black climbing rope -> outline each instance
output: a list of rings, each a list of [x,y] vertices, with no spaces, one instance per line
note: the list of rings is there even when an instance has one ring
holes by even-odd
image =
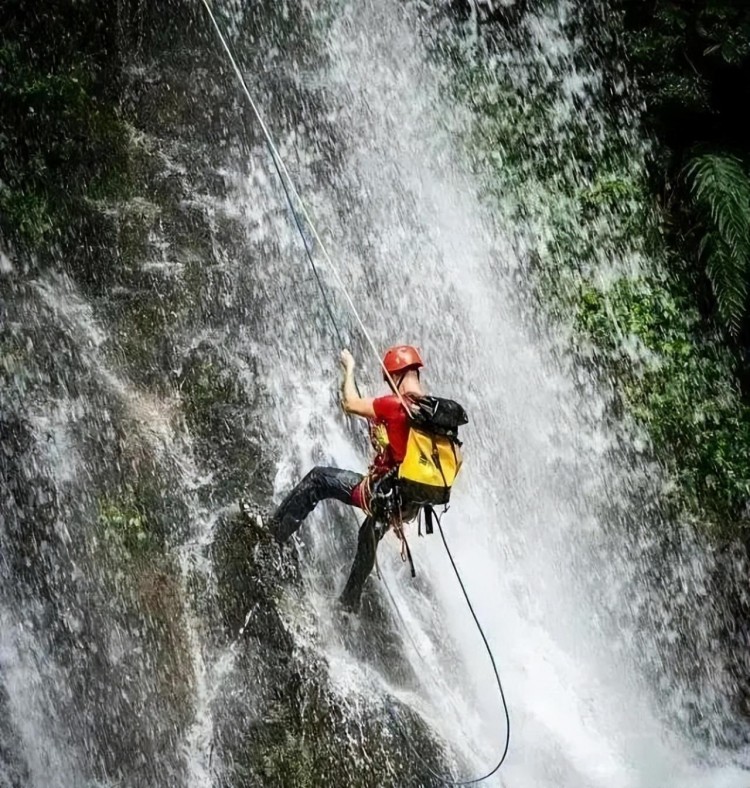
[[[313,251],[299,213],[294,203],[293,194],[297,197],[313,236],[317,239],[326,258],[334,271],[332,262],[316,231],[300,197],[295,188],[259,110],[254,102],[231,49],[222,32],[207,0],[202,0],[218,35],[263,132],[265,140],[297,229],[302,240],[306,256],[312,269],[334,332],[341,348],[346,347],[327,293],[313,256]],[[440,517],[436,517],[441,538],[453,570],[490,660],[502,702],[506,725],[506,735],[502,754],[494,767],[482,776],[471,780],[457,781],[436,772],[418,753],[406,732],[395,707],[390,707],[389,711],[412,752],[432,777],[447,786],[464,786],[475,785],[488,779],[498,771],[507,757],[510,741],[510,717],[502,683],[492,650],[469,597],[445,536]],[[383,582],[390,600],[418,656],[421,656],[395,600],[387,584]],[[340,277],[335,274],[374,352],[377,352]]]

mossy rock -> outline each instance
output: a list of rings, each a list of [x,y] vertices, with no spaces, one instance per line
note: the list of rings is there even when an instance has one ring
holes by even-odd
[[[155,457],[144,455],[136,462],[135,457],[118,451],[112,457],[113,462],[121,461],[128,464],[118,481],[112,473],[98,481],[101,493],[96,503],[99,536],[115,548],[121,548],[128,560],[135,560],[152,555],[161,555],[172,541],[178,540],[187,530],[190,514],[188,505],[180,493],[170,481],[167,469],[160,467]]]
[[[265,648],[286,652],[292,649],[293,642],[278,613],[277,606],[284,589],[293,588],[297,594],[301,592],[301,578],[293,545],[280,547],[263,523],[269,519],[269,513],[256,508],[251,515],[240,511],[238,505],[218,524],[212,552],[217,581],[219,605],[227,632],[237,634],[241,629],[246,637],[256,637],[262,640]]]
[[[444,751],[418,717],[403,707],[399,713],[400,723],[381,705],[374,704],[370,713],[356,720],[328,685],[327,668],[314,653],[296,642],[287,622],[287,615],[305,615],[304,591],[294,546],[279,547],[263,523],[265,516],[253,506],[244,512],[235,507],[218,525],[212,555],[217,579],[219,604],[228,636],[238,644],[237,670],[251,679],[255,687],[252,720],[240,698],[234,697],[227,712],[227,723],[217,731],[217,747],[232,752],[231,772],[225,776],[227,786],[275,786],[279,788],[326,785],[350,785],[364,788],[433,785],[428,772],[412,757],[402,736],[405,732],[424,759],[440,772],[446,768]]]
[[[258,392],[250,388],[248,377],[256,362],[250,357],[243,359],[251,367],[241,375],[236,358],[231,359],[219,348],[207,341],[192,349],[183,363],[178,383],[187,423],[196,440],[197,448],[206,465],[214,471],[217,477],[216,499],[228,503],[237,500],[246,488],[249,480],[253,478],[254,488],[262,495],[264,490],[270,491],[270,469],[261,463],[261,434],[256,412]]]
[[[189,295],[182,287],[178,278],[156,272],[141,273],[132,280],[133,287],[113,295],[108,301],[108,308],[116,313],[117,324],[111,345],[113,350],[120,356],[135,383],[157,391],[166,396],[171,392],[169,377],[179,362],[177,344],[181,327],[190,304]]]
[[[166,235],[181,248],[189,250],[192,255],[201,261],[202,265],[207,266],[215,262],[214,239],[211,223],[205,209],[198,205],[187,203],[176,207],[166,219],[164,231]]]
[[[162,710],[170,725],[184,728],[190,721],[192,713],[193,668],[184,618],[183,586],[178,568],[166,552],[164,541],[165,531],[174,532],[159,521],[166,515],[156,509],[155,500],[146,489],[126,488],[119,498],[108,497],[100,501],[95,555],[98,564],[108,569],[105,576],[117,614],[130,637],[142,642],[143,653],[149,655],[152,670],[151,681],[164,701]]]
[[[31,776],[24,757],[23,746],[19,734],[10,723],[12,713],[9,707],[9,700],[5,686],[0,686],[0,767],[3,779],[3,784],[9,788],[24,788],[31,784]]]

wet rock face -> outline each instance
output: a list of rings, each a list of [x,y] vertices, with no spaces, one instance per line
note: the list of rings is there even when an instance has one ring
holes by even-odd
[[[0,78],[13,63],[19,82],[0,84],[0,114],[11,135],[0,130],[0,253],[0,584],[0,782],[13,786],[122,785],[313,786],[419,786],[432,784],[381,701],[342,698],[331,686],[293,546],[280,549],[252,512],[238,513],[235,501],[249,488],[253,501],[269,501],[274,470],[263,414],[264,382],[238,338],[251,331],[253,315],[261,309],[244,226],[218,208],[228,191],[226,165],[254,141],[200,3],[131,1],[110,6],[91,0],[64,14],[68,4],[52,2],[35,17],[18,1],[3,5],[1,34],[13,47],[1,51]],[[415,687],[390,615],[370,583],[359,622],[340,619],[351,652],[406,686]],[[268,36],[283,35],[296,59],[315,58],[304,27],[269,3],[254,4],[243,19],[246,63],[260,57]],[[297,99],[271,108],[292,125],[316,104],[278,68],[266,87]],[[424,759],[437,768],[447,758],[421,722],[402,709],[401,724]],[[19,708],[44,721],[44,730],[24,739]],[[37,84],[36,124],[27,123],[28,84]],[[20,671],[24,682],[11,682],[12,669]]]
[[[249,479],[253,479],[253,490],[258,497],[265,493],[270,497],[272,493],[268,467],[261,463],[261,447],[264,437],[262,423],[258,418],[257,393],[262,387],[251,358],[235,356],[231,358],[220,347],[206,342],[191,349],[183,360],[178,382],[187,424],[196,442],[194,447],[206,466],[215,473],[216,484],[212,492],[214,499],[229,503],[237,500],[246,488]]]
[[[29,784],[29,775],[22,756],[22,746],[17,733],[9,722],[11,718],[11,712],[8,706],[7,692],[0,686],[0,772],[6,785],[10,788],[23,788]],[[4,664],[5,658],[0,658],[0,669],[7,670],[10,666]]]
[[[307,605],[294,544],[279,546],[262,523],[268,516],[251,505],[247,511],[231,514],[219,525],[213,551],[223,622],[235,645],[236,671],[246,677],[246,687],[253,687],[252,702],[238,694],[225,697],[226,705],[217,741],[217,755],[225,762],[231,757],[234,767],[224,778],[223,785],[296,786],[340,785],[371,786],[428,786],[436,783],[405,742],[404,733],[408,733],[411,744],[434,770],[445,772],[444,754],[425,728],[393,699],[390,708],[376,702],[367,714],[352,718],[346,705],[328,686],[327,666],[313,649],[296,643],[289,612],[294,609],[297,621]],[[349,614],[340,613],[340,627],[352,629],[352,641],[358,641],[367,659],[368,642],[375,633],[362,634]],[[384,623],[372,617],[362,628],[382,629]],[[366,697],[355,702],[367,705]]]
[[[13,754],[6,771],[24,773],[27,760],[38,757],[29,750],[29,735],[43,735],[34,726],[44,719],[56,731],[53,741],[71,763],[78,760],[80,772],[104,775],[126,771],[131,780],[177,784],[182,768],[178,747],[191,714],[192,666],[186,648],[182,606],[174,564],[151,532],[157,510],[145,510],[145,498],[137,504],[100,498],[98,516],[95,497],[57,483],[30,424],[0,419],[3,447],[0,463],[2,566],[0,573],[0,608],[3,625],[3,653],[0,670],[6,693],[13,692],[12,711],[5,720],[4,748]],[[25,731],[23,746],[15,746],[21,729]],[[26,784],[37,785],[38,774]],[[18,718],[27,713],[32,722]]]
[[[269,516],[268,512],[242,501],[242,509],[237,505],[219,524],[212,547],[212,556],[215,566],[219,602],[226,631],[240,639],[257,639],[272,651],[288,653],[293,649],[293,641],[288,633],[278,610],[278,603],[284,593],[302,594],[301,581],[296,550],[293,544],[279,545],[271,535],[265,524]]]

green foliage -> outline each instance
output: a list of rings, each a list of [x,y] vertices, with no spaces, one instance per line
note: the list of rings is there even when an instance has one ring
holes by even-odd
[[[746,3],[721,2],[715,0],[708,3],[699,18],[697,31],[705,47],[703,51],[704,56],[718,55],[728,64],[738,64],[750,54],[750,19]]]
[[[750,182],[741,162],[749,152],[744,111],[750,97],[747,69],[750,52],[750,6],[736,0],[701,0],[694,2],[623,0],[626,52],[647,105],[643,124],[654,136],[650,194],[660,202],[660,231],[649,246],[661,257],[666,244],[666,274],[662,277],[622,278],[606,287],[583,286],[577,312],[577,327],[593,348],[606,375],[610,375],[630,417],[645,430],[654,453],[671,470],[671,501],[677,509],[717,528],[723,536],[737,535],[747,522],[747,505],[750,492],[750,418],[747,400],[740,387],[744,361],[736,349],[745,342],[748,330],[747,307],[750,248]],[[728,332],[716,332],[717,321]]]
[[[34,246],[40,245],[53,227],[52,211],[47,198],[44,194],[25,191],[14,191],[7,188],[0,181],[0,216],[4,216],[8,225],[15,228],[16,232]]]
[[[619,201],[641,196],[640,188],[633,180],[611,175],[607,175],[598,180],[590,187],[581,191],[581,201],[585,205],[617,204]]]
[[[718,342],[707,342],[701,335],[700,317],[688,292],[679,290],[672,282],[652,278],[630,279],[621,278],[606,290],[591,288],[582,290],[577,318],[577,329],[594,343],[600,363],[618,382],[618,390],[629,414],[641,426],[646,428],[656,455],[669,466],[673,482],[669,498],[676,509],[696,514],[720,536],[730,535],[737,523],[745,523],[745,508],[750,497],[750,409],[742,402],[740,391],[731,374],[733,363],[731,353]]]
[[[703,2],[677,3],[672,0],[660,0],[647,4],[639,0],[623,0],[629,23],[628,49],[639,71],[652,112],[659,113],[666,109],[678,107],[696,112],[710,112],[713,108],[712,84],[717,73],[728,67],[738,67],[750,53],[750,13],[746,3],[729,0],[707,0]]]
[[[99,502],[99,522],[104,537],[121,545],[131,557],[136,557],[149,551],[153,544],[153,538],[149,526],[149,521],[145,511],[137,499],[133,488],[128,488],[120,498],[105,498]]]
[[[604,113],[582,109],[560,125],[560,96],[554,81],[533,80],[518,87],[502,58],[486,57],[475,47],[464,60],[458,50],[457,100],[468,94],[476,118],[469,143],[482,175],[490,174],[485,193],[508,222],[518,219],[537,237],[529,268],[537,293],[549,316],[567,323],[573,313],[579,350],[615,388],[614,415],[623,416],[648,454],[668,468],[669,501],[675,511],[726,536],[745,528],[750,486],[750,414],[738,382],[739,357],[727,332],[717,332],[709,306],[717,299],[716,312],[739,338],[748,328],[744,320],[750,186],[734,160],[697,159],[680,179],[686,158],[697,148],[708,151],[747,149],[743,112],[738,111],[750,94],[743,71],[749,7],[726,1],[679,3],[668,0],[622,0],[628,32],[624,44],[647,102],[646,127],[658,134],[648,178],[634,141],[629,107],[614,100]],[[492,52],[504,34],[493,31],[487,36],[487,51]],[[738,137],[718,144],[727,132]],[[699,240],[706,237],[699,265]],[[734,88],[731,94],[725,90],[726,79]],[[696,234],[696,210],[702,222]]]
[[[750,182],[739,160],[729,155],[705,154],[692,159],[686,169],[696,209],[704,224],[705,232],[700,248],[706,263],[706,269],[715,294],[721,319],[736,337],[739,332],[746,308],[748,269],[750,262]]]
[[[76,201],[90,196],[116,198],[127,195],[130,183],[128,165],[130,134],[113,105],[99,97],[98,72],[83,52],[74,52],[50,66],[40,63],[36,53],[16,42],[0,39],[0,230],[34,248],[41,246],[55,228],[65,227],[71,210]]]

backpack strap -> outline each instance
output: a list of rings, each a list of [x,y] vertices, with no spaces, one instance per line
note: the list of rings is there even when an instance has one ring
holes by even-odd
[[[443,481],[444,489],[450,489],[441,464],[437,442],[434,434],[432,437],[432,459],[439,471]],[[451,443],[455,457],[455,449]]]

